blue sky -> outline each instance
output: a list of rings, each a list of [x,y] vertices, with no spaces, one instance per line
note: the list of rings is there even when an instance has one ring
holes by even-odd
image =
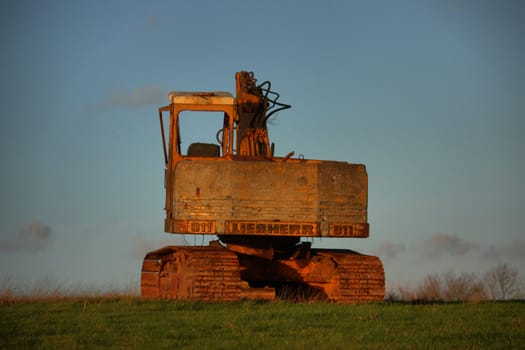
[[[7,1],[0,3],[0,75],[0,273],[16,283],[51,278],[64,283],[115,286],[138,282],[142,256],[145,251],[183,240],[163,233],[163,160],[156,108],[167,103],[170,90],[234,90],[235,71],[253,70],[260,81],[268,80],[292,109],[281,112],[269,127],[278,155],[292,151],[311,159],[341,160],[368,165],[370,239],[315,240],[317,247],[341,247],[381,256],[389,285],[415,282],[431,272],[482,272],[502,261],[525,273],[525,236],[522,222],[525,211],[525,29],[525,3],[521,1],[198,1]]]

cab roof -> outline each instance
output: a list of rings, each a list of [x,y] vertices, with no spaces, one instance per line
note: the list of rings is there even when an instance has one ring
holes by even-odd
[[[187,92],[173,91],[169,93],[169,99],[170,103],[179,104],[214,104],[233,105],[235,100],[233,96],[228,92],[219,91],[211,92]]]

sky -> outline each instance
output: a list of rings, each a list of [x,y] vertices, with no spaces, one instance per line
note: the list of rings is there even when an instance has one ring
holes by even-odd
[[[65,284],[114,287],[139,284],[142,258],[146,252],[170,244],[203,244],[204,238],[163,234],[164,202],[162,147],[157,108],[167,104],[169,91],[235,91],[235,71],[252,70],[260,82],[270,80],[284,103],[293,105],[271,121],[269,133],[279,156],[292,151],[309,159],[338,160],[366,164],[369,178],[368,218],[371,236],[367,239],[315,239],[314,246],[322,248],[345,248],[382,257],[388,287],[417,282],[429,274],[452,271],[481,273],[503,261],[525,274],[525,184],[525,1],[446,0],[438,1],[285,1],[19,1],[5,0],[0,3],[0,231],[0,280],[24,287],[32,281],[55,280]]]

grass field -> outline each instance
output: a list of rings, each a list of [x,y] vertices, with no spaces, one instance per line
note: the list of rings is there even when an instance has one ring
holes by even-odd
[[[80,348],[149,349],[380,349],[517,349],[525,347],[525,303],[519,302],[465,304],[443,304],[421,305],[388,303],[355,305],[315,304],[296,304],[281,302],[200,303],[196,302],[145,301],[132,297],[120,298],[84,298],[42,301],[18,300],[3,301],[0,305],[0,349],[76,349]]]

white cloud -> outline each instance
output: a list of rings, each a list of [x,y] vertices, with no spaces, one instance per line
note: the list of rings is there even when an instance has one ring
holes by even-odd
[[[506,245],[498,247],[492,245],[485,249],[482,255],[484,259],[492,260],[513,259],[525,259],[525,241],[515,241]]]
[[[398,256],[406,251],[406,248],[404,244],[398,243],[394,243],[389,241],[385,241],[376,249],[375,254],[376,255],[380,256],[381,258],[390,259],[394,259],[398,257]]]
[[[35,221],[19,226],[11,236],[6,239],[0,240],[0,252],[17,252],[19,251],[36,252],[45,249],[49,243],[52,233],[51,227]]]
[[[431,238],[423,242],[423,253],[426,257],[433,258],[439,257],[444,255],[457,256],[461,256],[465,255],[470,251],[474,249],[478,249],[479,245],[473,242],[466,241],[457,236],[448,234],[438,233],[439,234],[434,234]]]
[[[147,240],[141,237],[134,237],[132,241],[132,245],[131,256],[135,258],[143,259],[147,253],[154,250],[159,249],[166,245],[183,246],[188,245],[187,241],[182,237],[178,235],[171,235],[165,237],[161,239],[153,240]]]
[[[158,17],[151,15],[153,16],[148,17],[148,18],[145,23],[144,28],[147,31],[149,31],[159,27],[160,21]]]
[[[132,90],[114,90],[109,93],[108,96],[99,103],[94,106],[94,110],[109,110],[117,108],[136,108],[148,106],[157,106],[167,102],[167,93],[161,90],[161,88],[157,86],[142,86],[144,87],[139,87]]]

